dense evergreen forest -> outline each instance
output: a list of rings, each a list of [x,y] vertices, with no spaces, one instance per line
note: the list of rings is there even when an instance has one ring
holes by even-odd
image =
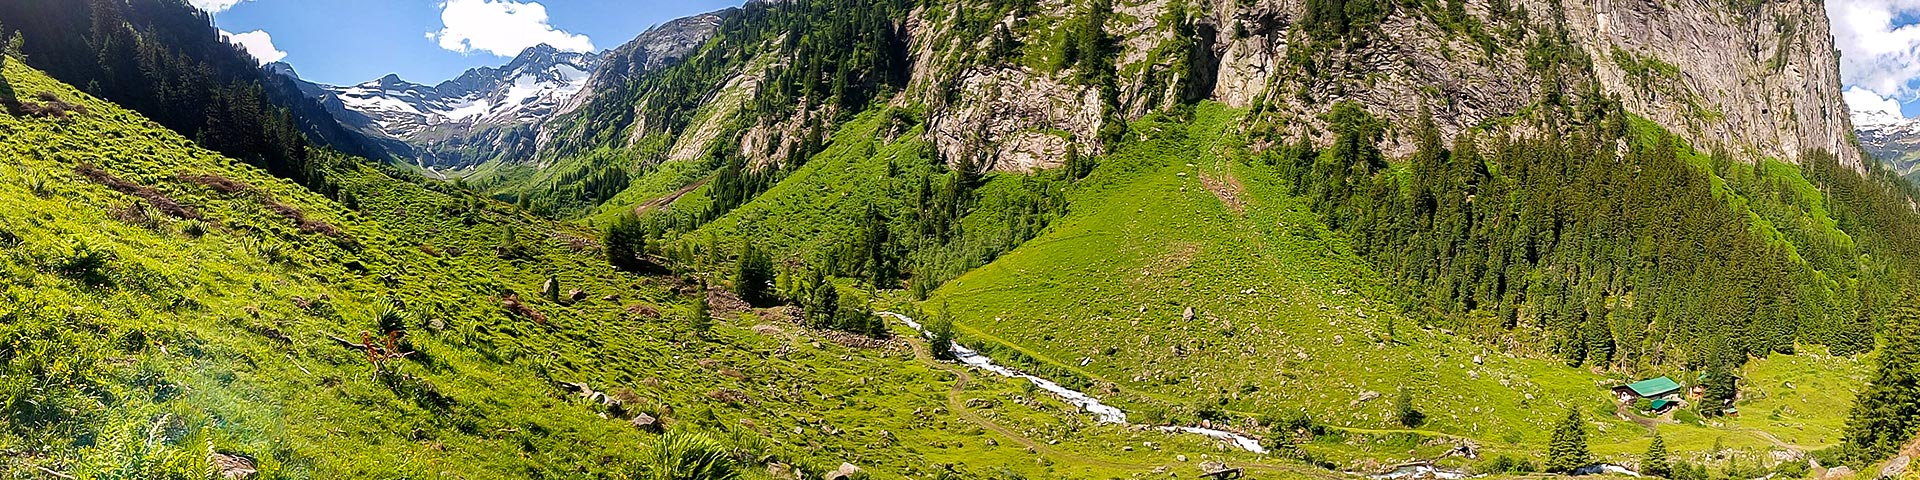
[[[289,79],[265,73],[245,50],[225,42],[207,14],[183,0],[0,0],[0,23],[25,39],[21,52],[28,63],[65,82],[139,112],[213,150],[329,193],[336,191],[309,162],[309,145],[327,146],[357,156],[382,158],[386,152],[338,124],[320,105],[300,95]]]
[[[1766,160],[1752,165],[1731,161],[1723,151],[1701,156],[1661,129],[1630,123],[1621,109],[1602,105],[1584,127],[1527,138],[1467,134],[1446,147],[1429,120],[1415,134],[1418,150],[1404,162],[1388,163],[1376,147],[1385,125],[1354,104],[1342,103],[1328,116],[1336,139],[1323,149],[1301,141],[1268,151],[1261,158],[1292,177],[1295,192],[1308,198],[1329,224],[1354,236],[1355,247],[1394,282],[1394,297],[1418,319],[1510,346],[1543,348],[1570,364],[1652,371],[1669,365],[1710,372],[1735,370],[1750,356],[1795,352],[1796,345],[1822,344],[1841,356],[1871,351],[1878,314],[1869,306],[1890,304],[1913,269],[1911,243],[1890,241],[1885,232],[1913,231],[1920,223],[1912,212],[1887,211],[1880,205],[1904,205],[1905,193],[1883,176],[1863,177],[1817,152],[1800,168]]]

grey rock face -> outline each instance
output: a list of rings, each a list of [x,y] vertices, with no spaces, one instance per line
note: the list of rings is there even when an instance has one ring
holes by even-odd
[[[1850,143],[1851,121],[1841,99],[1838,64],[1823,3],[1813,0],[1768,1],[1743,11],[1717,0],[1579,0],[1563,2],[1567,37],[1590,58],[1601,94],[1618,97],[1629,112],[1645,117],[1705,148],[1721,147],[1748,161],[1769,157],[1795,163],[1807,152],[1819,148],[1835,154],[1843,164],[1860,167],[1860,156]],[[1387,18],[1365,47],[1336,55],[1329,68],[1304,76],[1287,59],[1305,8],[1303,0],[1214,0],[1195,7],[1202,78],[1189,79],[1207,90],[1205,96],[1238,107],[1250,107],[1256,99],[1288,113],[1294,127],[1305,133],[1324,126],[1319,117],[1336,101],[1351,99],[1394,124],[1388,153],[1402,156],[1412,150],[1409,133],[1422,107],[1430,110],[1445,138],[1491,121],[1523,115],[1544,97],[1550,79],[1528,68],[1525,42],[1500,41],[1491,52],[1465,34],[1447,31],[1430,13],[1401,8]],[[1016,67],[972,67],[958,74],[959,101],[933,109],[930,140],[951,159],[965,151],[988,157],[995,170],[1023,171],[1060,165],[1068,139],[1086,153],[1103,116],[1091,88],[1069,85]],[[1158,23],[1167,1],[1159,0],[1127,5],[1106,30],[1120,38],[1120,72],[1152,71],[1148,51],[1166,39],[1167,29]],[[1527,40],[1553,28],[1552,3],[1544,0],[1516,0],[1505,3],[1532,12],[1526,20],[1494,19],[1487,0],[1466,0],[1465,12],[1491,28],[1527,28]],[[1152,92],[1142,77],[1121,76],[1122,117],[1136,118],[1167,103],[1169,92]],[[916,85],[940,84],[941,79],[919,77],[941,71],[932,46],[917,43]],[[917,31],[916,42],[939,37]],[[925,28],[925,22],[909,22],[910,28]]]
[[[653,71],[681,60],[712,38],[724,20],[738,12],[738,7],[676,19],[650,28],[631,41],[604,54],[600,68],[595,70],[583,89],[563,106],[562,113],[579,107],[594,93],[632,80],[647,72]]]

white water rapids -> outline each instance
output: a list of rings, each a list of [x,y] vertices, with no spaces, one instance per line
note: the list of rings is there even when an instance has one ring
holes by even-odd
[[[1088,394],[1067,388],[1047,379],[1027,374],[993,363],[991,359],[976,351],[955,343],[950,346],[955,359],[960,363],[1007,377],[1026,379],[1035,385],[1092,414],[1100,423],[1127,425],[1126,414],[1118,408],[1104,404]],[[1170,432],[1196,434],[1231,442],[1236,446],[1250,452],[1264,454],[1268,451],[1255,439],[1224,430],[1182,426],[1161,426],[1159,430]],[[929,338],[931,334],[920,324],[910,317],[892,312],[877,312],[877,314],[895,318]]]

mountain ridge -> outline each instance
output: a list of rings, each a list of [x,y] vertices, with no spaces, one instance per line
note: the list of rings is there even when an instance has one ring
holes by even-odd
[[[578,107],[597,88],[605,89],[678,60],[711,37],[721,21],[739,9],[729,8],[670,20],[654,26],[616,49],[587,53],[563,52],[545,43],[526,48],[501,67],[475,67],[454,78],[430,86],[407,81],[393,74],[351,86],[320,85],[300,80],[301,91],[321,102],[344,124],[371,135],[411,145],[408,163],[442,176],[463,177],[465,171],[492,160],[523,163],[536,151],[529,139],[545,120]],[[298,79],[290,67],[283,64],[272,71]]]
[[[526,49],[502,67],[480,67],[468,70],[457,77],[431,86],[406,81],[393,73],[352,86],[321,85],[298,80],[290,68],[276,68],[283,75],[293,74],[303,93],[321,102],[341,122],[368,134],[406,143],[412,147],[407,164],[429,170],[456,170],[472,166],[473,161],[465,156],[478,149],[511,151],[515,130],[546,118],[585,85],[586,76],[598,67],[600,54],[563,52],[543,43]]]
[[[1920,119],[1907,118],[1899,111],[1897,103],[1890,107],[1878,106],[1863,99],[1859,105],[1850,105],[1858,141],[1864,150],[1895,173],[1911,182],[1920,184]]]

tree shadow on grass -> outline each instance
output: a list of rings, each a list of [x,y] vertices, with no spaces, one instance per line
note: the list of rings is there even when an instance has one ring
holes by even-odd
[[[8,62],[15,61],[4,55],[0,55],[0,100],[9,101],[13,101],[16,95],[7,78],[4,74],[5,68]]]
[[[0,51],[0,112],[10,115],[17,116],[21,115],[21,108],[15,91],[5,73],[9,62],[19,61]]]

